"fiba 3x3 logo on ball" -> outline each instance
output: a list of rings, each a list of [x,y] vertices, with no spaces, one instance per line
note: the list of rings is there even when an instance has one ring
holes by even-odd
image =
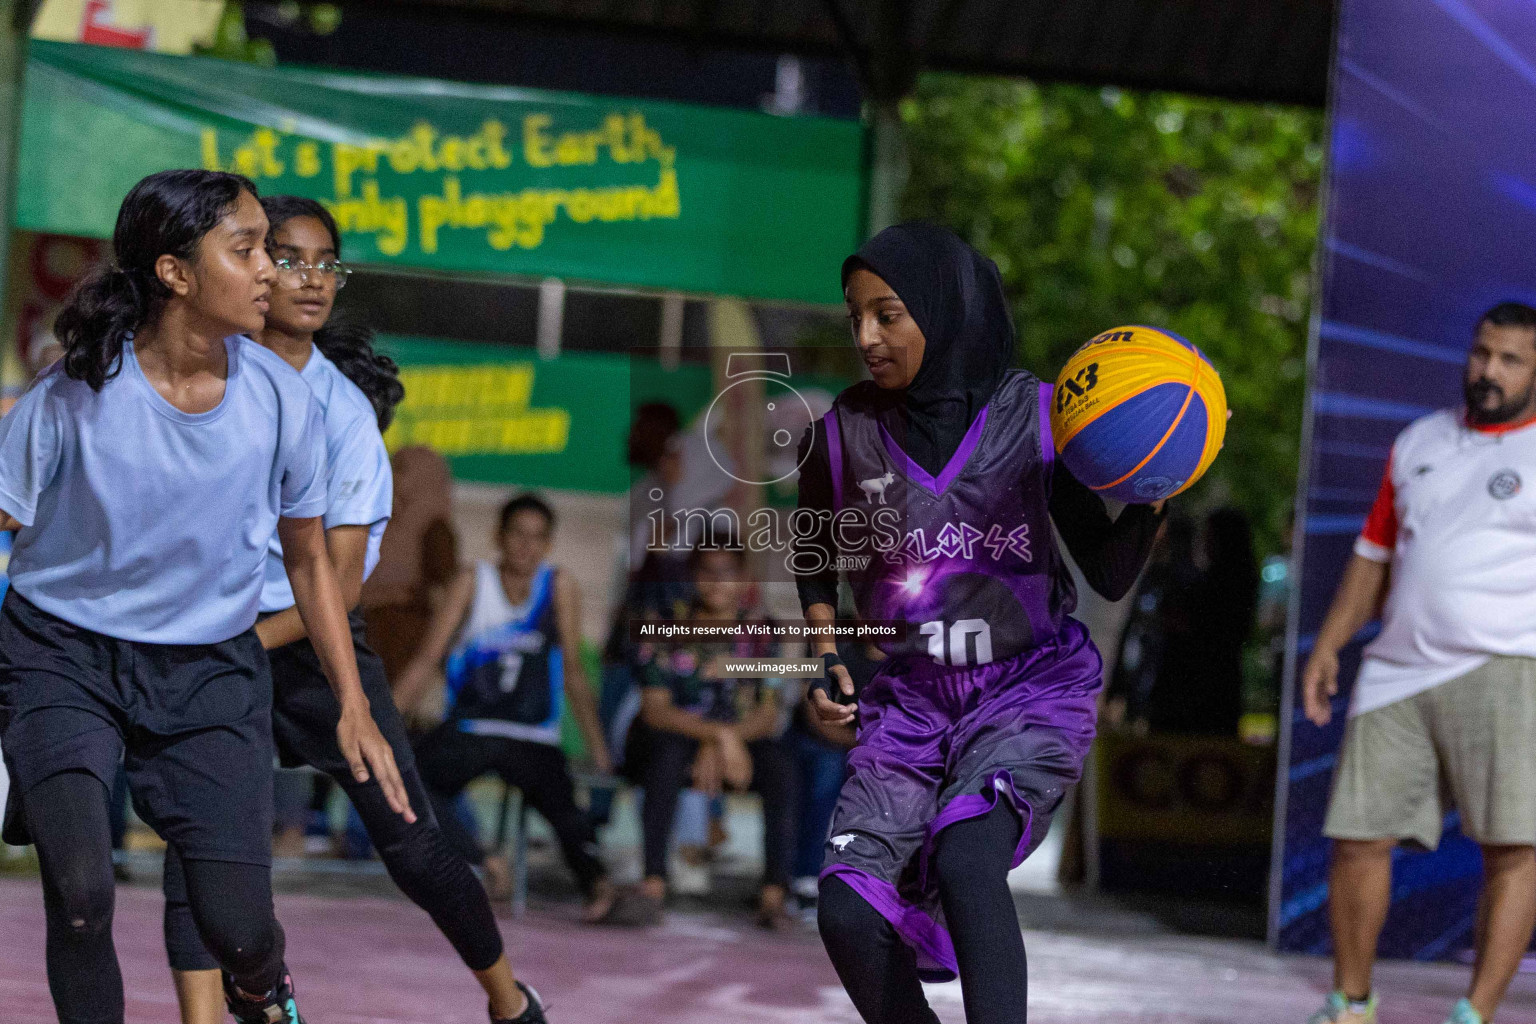
[[[1051,406],[1051,425],[1054,447],[1074,476],[1101,495],[1128,503],[1144,503],[1168,498],[1190,487],[1209,467],[1224,443],[1227,409],[1223,385],[1215,369],[1196,346],[1173,332],[1143,326],[1121,326],[1095,336],[1068,359],[1057,380]]]

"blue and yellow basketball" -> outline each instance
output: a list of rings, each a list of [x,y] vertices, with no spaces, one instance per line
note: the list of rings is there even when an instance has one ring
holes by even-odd
[[[1147,503],[1176,495],[1195,483],[1210,466],[1223,444],[1227,417],[1226,397],[1219,375],[1196,346],[1174,333],[1143,326],[1116,327],[1091,339],[1069,359],[1058,378],[1052,398],[1051,425],[1055,450],[1076,478],[1103,496],[1129,503]]]

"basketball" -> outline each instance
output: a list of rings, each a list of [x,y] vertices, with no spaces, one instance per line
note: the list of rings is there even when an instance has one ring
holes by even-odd
[[[1221,377],[1196,346],[1174,333],[1144,326],[1122,326],[1097,335],[1071,356],[1058,377],[1051,405],[1051,429],[1056,452],[1076,478],[1102,496],[1128,503],[1148,503],[1176,495],[1195,483],[1210,466],[1224,442],[1227,408]]]

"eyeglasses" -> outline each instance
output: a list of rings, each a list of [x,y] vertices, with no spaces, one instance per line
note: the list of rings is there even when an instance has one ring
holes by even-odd
[[[316,274],[321,281],[327,278],[333,279],[337,290],[343,289],[352,270],[339,260],[323,260],[315,266],[301,261],[288,258],[281,258],[274,261],[278,279],[283,286],[289,288],[300,288],[309,282],[311,273]]]

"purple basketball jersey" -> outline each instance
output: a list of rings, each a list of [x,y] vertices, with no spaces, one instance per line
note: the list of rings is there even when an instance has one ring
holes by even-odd
[[[922,671],[924,666],[973,667],[1009,659],[1053,640],[1075,606],[1075,589],[1054,541],[1048,507],[1053,456],[1049,424],[1050,387],[1023,370],[1011,370],[973,422],[958,449],[936,478],[914,463],[877,417],[875,385],[866,382],[844,390],[822,422],[827,432],[835,504],[834,533],[845,566],[868,562],[847,572],[858,610],[864,620],[905,621],[909,626],[906,639],[882,644],[887,654],[908,664],[908,671]]]

